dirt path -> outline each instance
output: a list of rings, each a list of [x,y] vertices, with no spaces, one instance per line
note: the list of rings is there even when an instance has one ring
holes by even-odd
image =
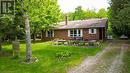
[[[68,73],[122,73],[123,61],[123,57],[126,50],[125,49],[129,48],[127,47],[128,45],[124,43],[117,42],[113,42],[109,44],[108,47],[107,46],[104,50],[100,52],[96,55],[95,56],[86,58],[80,65],[68,71]]]

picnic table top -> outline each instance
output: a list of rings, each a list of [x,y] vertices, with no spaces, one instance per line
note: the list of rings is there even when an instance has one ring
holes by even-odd
[[[58,42],[66,42],[66,40],[58,40]]]
[[[96,42],[96,40],[90,40],[87,42]]]

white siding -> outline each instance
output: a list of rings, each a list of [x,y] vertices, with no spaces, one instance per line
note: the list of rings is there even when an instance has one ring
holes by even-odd
[[[52,31],[52,37],[54,37],[55,33],[56,32]]]
[[[45,36],[48,37],[48,32],[47,30]]]
[[[97,29],[94,29],[94,34],[96,34],[97,33]]]
[[[70,37],[70,30],[68,30],[68,37]]]
[[[81,34],[80,32],[81,37],[83,37],[83,29],[80,30]]]
[[[91,34],[91,29],[89,29],[89,34]]]

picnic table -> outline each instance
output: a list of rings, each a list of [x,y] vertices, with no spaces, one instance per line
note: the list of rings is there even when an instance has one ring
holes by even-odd
[[[58,40],[57,42],[58,44],[62,44],[67,45],[66,41],[67,42],[66,40]]]
[[[66,40],[58,40],[58,42],[66,42]]]

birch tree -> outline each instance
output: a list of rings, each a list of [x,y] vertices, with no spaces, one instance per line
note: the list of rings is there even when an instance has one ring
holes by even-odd
[[[37,31],[40,29],[41,30],[53,28],[60,19],[60,11],[59,7],[57,3],[57,0],[24,0],[24,6],[23,4],[24,12],[25,24],[26,40],[26,60],[27,62],[31,62],[32,56],[32,50],[31,43],[30,30],[30,26],[29,21],[30,19],[31,23],[35,23],[31,25],[34,25],[34,27],[34,29],[32,30]],[[35,27],[35,26],[39,26],[37,27]]]

